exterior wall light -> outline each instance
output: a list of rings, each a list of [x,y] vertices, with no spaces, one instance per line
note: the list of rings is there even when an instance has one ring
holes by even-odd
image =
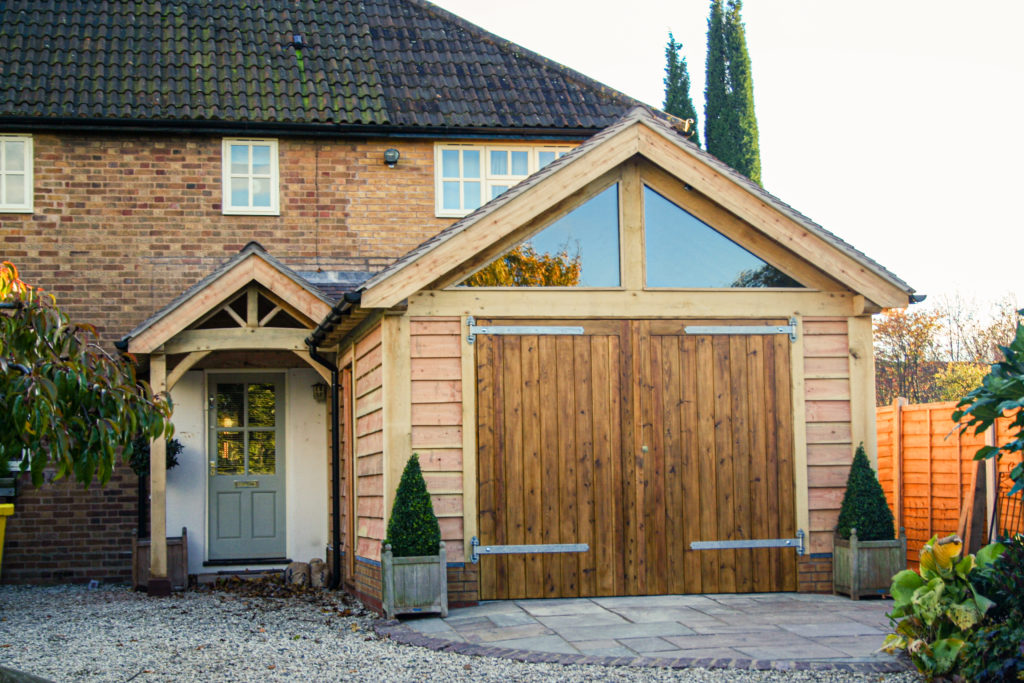
[[[312,385],[312,393],[314,400],[318,403],[325,403],[328,392],[328,385],[323,382],[319,382]]]
[[[388,148],[384,153],[384,161],[390,168],[394,168],[398,161],[400,157],[400,153],[397,149],[393,148]]]

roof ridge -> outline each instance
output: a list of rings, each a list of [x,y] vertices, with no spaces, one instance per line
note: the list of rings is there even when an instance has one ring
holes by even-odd
[[[613,88],[574,69],[537,53],[519,44],[498,35],[451,12],[427,0],[403,0],[407,3],[433,14],[443,20],[452,23],[507,52],[519,52],[544,66],[560,73],[567,78],[589,88],[601,90],[625,103],[645,107],[649,106],[617,89]]]

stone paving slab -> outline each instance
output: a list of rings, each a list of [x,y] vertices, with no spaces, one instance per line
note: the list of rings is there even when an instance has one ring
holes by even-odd
[[[853,671],[865,673],[908,670],[908,660],[877,652],[889,627],[884,613],[891,610],[891,601],[854,601],[834,595],[759,594],[755,595],[710,595],[656,596],[487,602],[475,607],[453,609],[447,618],[413,619],[380,623],[378,632],[399,642],[468,654],[523,660],[613,666],[641,666]]]

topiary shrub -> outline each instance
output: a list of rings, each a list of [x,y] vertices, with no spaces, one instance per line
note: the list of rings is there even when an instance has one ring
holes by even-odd
[[[133,451],[128,462],[135,474],[141,478],[148,478],[149,474],[150,452],[150,440],[144,436],[139,436],[133,442]],[[175,438],[167,440],[165,459],[165,466],[168,471],[178,465],[177,457],[184,449],[184,445]]]
[[[397,491],[387,531],[387,538],[383,543],[391,545],[393,557],[429,556],[437,555],[441,538],[439,524],[434,512],[418,460],[418,455],[414,453],[410,458],[403,472]]]
[[[850,539],[851,529],[856,528],[858,539],[862,541],[891,540],[895,538],[893,516],[889,509],[881,486],[861,444],[856,451],[849,475],[839,517],[837,530],[842,539]]]

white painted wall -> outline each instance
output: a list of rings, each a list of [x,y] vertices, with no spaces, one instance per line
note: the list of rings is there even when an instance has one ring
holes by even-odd
[[[328,493],[327,478],[329,458],[326,425],[327,406],[313,401],[311,386],[322,380],[313,369],[292,369],[286,371],[285,475],[286,479],[286,550],[288,558],[305,562],[313,558],[325,559],[328,541]],[[205,567],[207,527],[207,455],[208,441],[206,433],[206,372],[192,371],[185,374],[172,391],[176,436],[185,447],[178,459],[179,465],[167,473],[167,535],[177,536],[184,525],[189,535],[189,574],[216,571],[216,567]],[[244,569],[240,565],[230,569]]]

